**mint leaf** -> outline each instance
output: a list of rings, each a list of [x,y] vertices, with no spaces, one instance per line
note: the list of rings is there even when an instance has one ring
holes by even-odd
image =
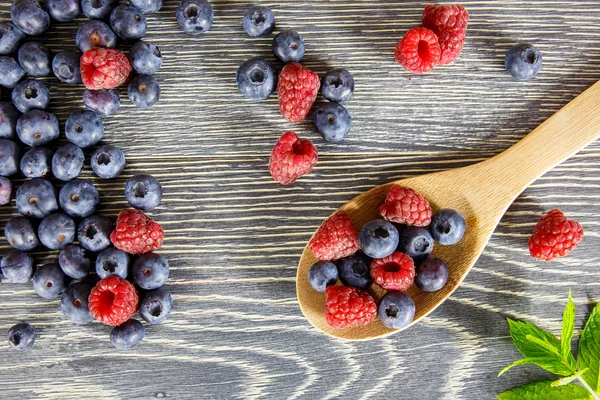
[[[588,400],[593,399],[590,393],[583,387],[573,384],[568,384],[563,386],[553,387],[550,381],[540,381],[523,386],[497,395],[498,400],[537,400],[541,399],[548,400]]]
[[[600,303],[593,309],[585,326],[579,342],[578,360],[580,369],[589,368],[582,376],[585,381],[596,393],[600,393]]]
[[[558,386],[562,386],[570,383],[576,380],[588,370],[587,367],[586,369],[579,371],[573,375],[561,378],[553,382],[552,382],[551,386],[555,387]]]
[[[571,376],[571,372],[569,368],[565,367],[562,363],[561,359],[554,357],[534,357],[532,358],[526,358],[519,360],[508,366],[503,369],[497,376],[500,376],[512,368],[519,365],[533,364],[556,374],[566,376]]]
[[[561,339],[560,338],[561,346],[561,354],[565,357],[572,357],[571,348],[571,341],[574,333],[575,317],[575,305],[572,299],[572,293],[569,289],[568,302],[563,314],[562,326]]]

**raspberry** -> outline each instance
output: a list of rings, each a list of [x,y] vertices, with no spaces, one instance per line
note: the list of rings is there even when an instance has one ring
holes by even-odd
[[[326,320],[328,324],[335,328],[341,328],[364,325],[371,323],[377,313],[377,308],[375,300],[367,293],[351,287],[343,286],[329,286],[326,290]]]
[[[116,229],[110,234],[110,239],[114,246],[119,249],[132,254],[143,254],[154,251],[161,247],[164,236],[164,232],[161,226],[150,218],[140,211],[131,209],[125,209],[120,212],[117,220]]]
[[[305,119],[316,99],[320,86],[320,80],[318,75],[295,62],[290,62],[284,66],[279,76],[278,85],[278,91],[280,111],[284,118],[291,122],[298,122]]]
[[[441,54],[440,59],[438,63],[440,65],[445,65],[449,64],[457,58],[460,54],[463,48],[464,43],[464,39],[461,39],[450,31],[441,31],[438,37],[441,50]]]
[[[390,290],[405,290],[413,283],[415,275],[415,267],[412,258],[405,254],[398,252],[394,252],[389,256],[382,258],[373,260],[371,264],[370,272],[374,282],[385,289]]]
[[[350,256],[359,250],[359,236],[350,217],[346,212],[340,211],[335,214],[325,221],[319,228],[309,243],[309,246],[314,255],[321,261],[327,261],[336,260]]]
[[[138,306],[138,295],[133,285],[124,279],[111,275],[99,281],[91,291],[88,301],[89,311],[94,318],[106,325],[115,326],[120,325],[131,318],[136,311]]]
[[[469,15],[465,8],[461,5],[428,5],[424,10],[422,19],[422,23],[424,27],[431,30],[438,35],[443,31],[453,31],[460,40],[464,39],[468,23]]]
[[[126,82],[132,70],[129,60],[123,53],[117,50],[108,48],[93,48],[88,50],[82,55],[80,65],[82,79],[86,88],[91,90],[112,89]]]
[[[430,224],[432,216],[432,210],[428,201],[414,190],[406,187],[395,185],[391,187],[386,197],[385,202],[379,209],[380,215],[386,220],[411,226],[415,226],[424,227]]]
[[[583,238],[584,234],[583,230],[580,224],[574,221],[568,220],[560,210],[554,209],[542,217],[537,224],[529,241],[529,248],[531,256],[542,260],[549,261],[569,254]]]
[[[395,60],[399,63],[408,71],[417,74],[424,73],[429,71],[438,64],[440,57],[441,51],[437,35],[432,31],[426,28],[418,27],[409,30],[397,45],[395,53]]]
[[[318,159],[318,151],[311,141],[306,139],[301,139],[293,132],[289,131],[284,133],[279,139],[272,151],[269,164],[269,170],[272,176],[275,181],[284,185],[292,183],[302,176],[311,172]]]

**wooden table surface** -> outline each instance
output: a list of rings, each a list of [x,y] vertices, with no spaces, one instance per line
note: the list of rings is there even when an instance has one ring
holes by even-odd
[[[347,107],[353,118],[353,129],[343,144],[324,144],[310,121],[290,125],[279,115],[276,96],[258,104],[244,99],[236,88],[235,71],[245,59],[261,55],[272,59],[270,38],[252,40],[242,31],[241,18],[252,2],[213,0],[216,20],[210,32],[194,38],[183,34],[175,22],[176,1],[167,0],[162,11],[149,17],[147,40],[157,43],[164,54],[164,66],[156,76],[163,92],[158,106],[142,111],[124,100],[120,114],[105,119],[105,142],[121,146],[129,161],[124,174],[115,181],[95,181],[102,193],[101,212],[114,218],[126,204],[122,190],[125,179],[139,172],[151,173],[161,181],[165,192],[162,204],[151,214],[165,226],[166,240],[161,253],[169,258],[172,270],[168,284],[176,306],[170,319],[161,325],[148,327],[145,341],[131,352],[118,352],[108,342],[109,328],[96,323],[85,326],[71,325],[61,313],[58,302],[40,299],[29,284],[3,284],[0,288],[0,333],[22,319],[33,323],[39,334],[33,351],[17,352],[0,345],[0,399],[70,399],[133,398],[212,399],[244,398],[279,399],[489,399],[506,389],[550,377],[535,366],[520,367],[497,379],[498,370],[520,357],[507,335],[506,317],[527,319],[559,334],[561,314],[570,288],[578,307],[578,328],[591,305],[600,300],[599,191],[600,143],[595,143],[536,182],[509,209],[478,263],[454,295],[421,323],[393,337],[363,343],[335,341],[314,330],[303,318],[295,296],[296,265],[305,243],[324,218],[355,195],[389,180],[475,163],[504,150],[600,78],[600,5],[597,0],[463,0],[471,16],[465,49],[459,61],[422,76],[409,75],[393,61],[394,46],[407,29],[418,25],[425,1],[291,1],[262,3],[275,11],[278,29],[296,29],[304,36],[307,50],[303,63],[321,75],[332,67],[346,67],[356,78],[356,94]],[[529,258],[526,241],[540,214],[557,206],[583,224],[587,237],[571,256],[549,264]],[[288,187],[273,183],[267,168],[270,151],[280,134],[289,129],[316,142],[321,158],[313,173]],[[515,82],[504,72],[503,61],[507,50],[518,42],[532,42],[543,52],[544,68],[532,82]],[[70,112],[82,108],[82,86],[67,86],[50,77],[51,107],[63,124]],[[72,23],[54,24],[43,39],[54,52],[75,48],[74,35],[83,18]],[[0,208],[0,227],[17,212],[13,205]],[[54,260],[57,252],[34,252],[38,263]],[[9,19],[9,0],[0,3],[0,20]],[[88,164],[82,176],[93,178]],[[2,239],[2,254],[10,249]]]

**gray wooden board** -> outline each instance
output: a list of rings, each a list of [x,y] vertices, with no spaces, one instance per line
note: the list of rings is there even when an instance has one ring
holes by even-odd
[[[347,67],[356,77],[356,96],[347,105],[355,123],[349,138],[340,145],[324,144],[309,121],[289,125],[279,116],[276,97],[257,104],[246,100],[236,91],[235,70],[245,59],[262,54],[270,59],[270,39],[249,39],[241,29],[241,18],[251,2],[214,0],[215,24],[209,33],[194,38],[181,33],[174,18],[177,1],[167,1],[162,11],[149,17],[148,40],[160,45],[165,64],[157,76],[163,92],[159,105],[147,110],[136,109],[124,99],[121,113],[105,120],[106,141],[124,148],[129,165],[117,181],[96,181],[103,197],[101,211],[112,218],[126,205],[122,191],[125,178],[145,171],[159,178],[165,190],[164,202],[151,214],[164,225],[167,235],[162,253],[169,258],[173,272],[168,284],[176,304],[172,317],[162,325],[148,327],[146,340],[132,352],[117,352],[108,341],[109,328],[96,323],[79,327],[66,321],[56,302],[37,298],[30,285],[4,284],[0,287],[0,333],[21,319],[31,322],[40,333],[33,351],[11,352],[6,344],[0,347],[0,399],[34,398],[57,399],[143,398],[204,399],[249,398],[290,399],[490,399],[495,394],[530,381],[552,378],[535,366],[520,367],[497,379],[498,370],[520,357],[507,336],[506,316],[529,320],[557,333],[568,290],[572,288],[578,308],[577,328],[581,328],[589,307],[600,299],[599,191],[600,144],[594,144],[539,180],[510,207],[478,263],[454,296],[421,323],[399,335],[364,343],[340,342],[320,334],[303,319],[295,297],[295,266],[307,239],[325,217],[350,198],[376,185],[399,178],[474,163],[507,148],[600,77],[600,3],[596,1],[463,1],[472,15],[465,49],[459,61],[420,77],[407,74],[393,61],[394,46],[408,28],[418,25],[425,1],[295,1],[262,3],[274,9],[279,28],[296,29],[306,37],[306,65],[321,74],[331,67]],[[526,240],[540,214],[557,206],[584,225],[587,237],[571,256],[549,264],[530,259]],[[273,184],[267,169],[269,153],[280,133],[290,129],[315,141],[321,158],[313,173],[287,188]],[[533,82],[515,82],[503,72],[503,58],[508,48],[520,41],[534,42],[544,54],[544,70]],[[69,113],[81,107],[82,86],[68,86],[48,77],[52,96],[50,108],[64,122]],[[74,35],[83,18],[71,23],[53,25],[43,40],[54,52],[75,48]],[[16,212],[13,205],[0,209],[0,227]],[[40,264],[53,259],[57,253],[35,252]],[[9,19],[9,1],[0,3],[0,20]],[[93,177],[88,164],[82,176]],[[10,250],[3,239],[1,252]]]

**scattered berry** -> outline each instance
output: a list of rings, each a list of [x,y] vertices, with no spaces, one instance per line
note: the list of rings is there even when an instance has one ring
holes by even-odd
[[[68,181],[77,177],[83,167],[84,159],[84,155],[81,148],[70,143],[69,143],[57,149],[52,159],[52,173],[56,178],[64,181]]]
[[[33,258],[23,251],[17,250],[10,250],[0,259],[0,269],[5,279],[12,283],[27,283],[32,279],[34,272]]]
[[[469,17],[468,13],[462,5],[431,5],[426,6],[423,13],[422,22],[424,27],[429,29],[438,34],[443,31],[452,31],[462,34],[462,38],[464,39]]]
[[[255,6],[248,9],[248,10],[243,18],[243,27],[247,34],[252,37],[265,37],[272,33],[275,27],[275,18],[273,12],[267,7]]]
[[[371,275],[375,283],[387,290],[406,290],[413,282],[415,275],[415,269],[413,260],[407,255],[399,252],[395,252],[387,257],[373,260],[371,264]]]
[[[79,282],[72,284],[65,289],[61,297],[61,309],[68,320],[75,324],[86,324],[94,321],[94,317],[91,315],[88,304],[88,299],[93,288],[92,284],[85,282]]]
[[[354,91],[354,80],[352,75],[345,69],[337,68],[329,71],[324,75],[322,79],[321,92],[324,98],[332,102],[342,103],[351,99]]]
[[[339,264],[339,277],[341,281],[345,286],[349,286],[364,290],[371,286],[373,281],[370,274],[370,267],[371,259],[363,254],[358,254],[351,257],[342,259]]]
[[[16,129],[17,134],[20,140],[25,144],[33,147],[43,145],[57,138],[60,135],[58,119],[52,114],[42,110],[34,109],[27,112],[20,117],[17,122]]]
[[[397,291],[390,291],[380,299],[378,310],[378,316],[382,323],[386,326],[393,329],[402,329],[409,325],[413,320],[416,311],[414,301],[405,293]]]
[[[365,224],[360,231],[359,238],[360,248],[364,254],[371,258],[383,258],[388,256],[394,252],[398,246],[399,238],[398,230],[389,222],[382,219],[377,219]]]
[[[102,122],[96,113],[88,110],[79,110],[72,113],[67,119],[65,126],[65,136],[70,142],[82,148],[86,148],[95,145],[101,140],[104,135],[104,127]]]
[[[510,49],[505,59],[505,66],[508,73],[514,78],[518,80],[529,80],[536,76],[542,67],[542,56],[537,48],[530,44],[519,44]]]
[[[159,101],[161,91],[159,84],[153,76],[149,75],[138,75],[130,81],[128,88],[128,96],[129,98],[135,106],[144,108],[153,106],[157,102]]]
[[[114,276],[109,276],[99,281],[92,290],[88,301],[88,305],[91,315],[97,320],[106,325],[112,326],[116,326],[120,325],[131,318],[137,309],[139,299],[136,290],[132,284],[121,278]]]
[[[428,256],[433,251],[434,241],[429,231],[425,228],[414,226],[408,226],[400,232],[400,238],[398,247],[398,251],[408,255],[416,261],[421,260]]]
[[[263,100],[268,98],[276,89],[276,81],[277,71],[275,67],[271,62],[260,57],[256,57],[248,60],[239,67],[236,74],[237,87],[243,95],[253,100]]]
[[[38,228],[38,236],[41,243],[48,248],[52,250],[56,250],[61,249],[75,240],[75,224],[72,218],[64,214],[58,213],[54,213],[43,219]]]
[[[292,183],[302,176],[310,173],[316,164],[318,159],[318,152],[316,148],[309,139],[300,139],[295,133],[290,131],[283,134],[275,145],[271,153],[269,164],[269,170],[274,180],[279,183],[284,185]]]
[[[441,51],[437,35],[432,31],[426,28],[418,27],[409,30],[398,44],[395,53],[395,60],[399,63],[408,71],[417,74],[428,72],[437,65],[440,59]]]
[[[129,54],[132,66],[135,71],[140,74],[152,75],[158,71],[162,64],[162,55],[158,47],[152,43],[141,41],[137,41],[131,48]]]
[[[71,244],[64,247],[59,254],[58,259],[59,264],[64,273],[68,276],[75,279],[80,279],[86,277],[91,270],[91,264],[90,260],[86,255],[85,250],[76,245]]]
[[[426,292],[434,292],[443,288],[447,282],[448,276],[448,267],[442,260],[431,257],[422,262],[417,269],[415,280],[415,284],[422,290]]]
[[[9,139],[0,139],[0,175],[6,177],[12,176],[19,171],[20,155],[20,149],[17,144],[13,141]]]
[[[119,93],[115,90],[92,90],[86,89],[83,93],[83,101],[86,107],[95,112],[103,116],[109,116],[117,113],[120,107],[120,100]]]
[[[8,243],[15,248],[22,251],[29,251],[35,249],[39,244],[36,232],[30,220],[24,217],[13,217],[5,224],[4,233]]]
[[[52,61],[52,70],[55,76],[62,82],[69,84],[78,84],[82,82],[82,73],[80,67],[80,54],[76,52],[60,52],[55,55]]]
[[[86,217],[91,215],[95,212],[96,208],[100,202],[99,194],[95,186],[89,181],[76,178],[66,183],[61,189],[59,195],[59,201],[62,208],[66,213],[74,217]]]
[[[191,35],[197,35],[207,31],[211,28],[214,17],[214,11],[212,5],[206,0],[183,0],[177,9],[176,14],[178,23],[183,30],[185,32]]]
[[[114,227],[113,223],[108,217],[99,215],[93,215],[88,217],[87,217],[81,221],[78,227],[78,231],[79,245],[85,249],[94,252],[101,252],[110,246],[110,234]]]
[[[386,220],[402,224],[424,227],[430,225],[432,214],[432,210],[428,201],[414,190],[409,188],[397,185],[393,185],[390,189],[386,197],[385,202],[379,209],[380,215]]]
[[[139,344],[145,338],[145,328],[139,320],[131,319],[122,324],[113,328],[110,335],[110,341],[115,348],[119,350],[128,350]]]
[[[462,51],[464,44],[464,38],[461,39],[461,36],[457,36],[454,32],[450,31],[442,31],[438,36],[438,42],[440,45],[441,52],[440,59],[438,63],[440,65],[445,65],[449,64],[455,60],[459,56]]]
[[[48,48],[38,42],[33,41],[25,43],[21,46],[18,52],[18,61],[20,65],[27,74],[34,77],[41,77],[48,76],[52,70],[52,54]]]
[[[538,259],[549,261],[568,255],[578,244],[583,239],[584,233],[580,224],[574,221],[567,219],[560,210],[554,209],[549,212],[540,219],[535,228],[532,235],[529,240],[529,248],[531,256]]]
[[[18,28],[10,22],[0,22],[0,55],[7,55],[16,52],[21,42],[25,38],[25,34]]]
[[[316,74],[297,63],[291,62],[284,66],[279,76],[278,87],[278,91],[280,111],[286,120],[293,122],[299,122],[305,119],[316,99],[320,86],[320,80]]]
[[[104,179],[111,179],[116,177],[121,174],[125,166],[125,157],[122,151],[117,147],[110,145],[104,145],[95,150],[91,157],[91,165],[92,169],[97,176]]]
[[[13,138],[16,133],[16,127],[17,121],[20,115],[17,109],[11,103],[7,102],[0,102],[0,138]]]
[[[46,264],[37,269],[32,280],[34,289],[39,296],[45,299],[53,299],[59,297],[67,287],[67,277],[61,269],[58,264]]]
[[[46,0],[46,7],[49,14],[52,18],[60,22],[65,22],[70,21],[78,17],[81,12],[81,9],[79,0]]]
[[[117,220],[116,229],[110,234],[110,239],[115,247],[131,254],[145,254],[159,249],[162,245],[164,234],[162,227],[140,211],[131,209],[125,209],[120,212]]]
[[[45,177],[50,172],[53,153],[50,149],[43,147],[33,147],[22,156],[20,163],[20,170],[26,177],[31,178]]]
[[[325,221],[319,228],[309,243],[309,247],[316,258],[322,261],[331,261],[351,256],[359,250],[359,236],[350,217],[346,212],[340,211],[335,214]]]
[[[298,63],[303,57],[305,53],[305,45],[302,37],[298,32],[290,30],[284,30],[274,37],[272,44],[272,50],[277,59],[283,63],[288,63],[293,62]]]
[[[96,260],[95,269],[97,274],[101,279],[111,275],[114,275],[124,279],[127,278],[130,259],[129,255],[122,250],[111,248],[107,248],[99,254]]]
[[[156,253],[147,253],[142,255],[134,262],[132,270],[132,279],[135,284],[142,289],[147,290],[153,290],[162,287],[169,277],[169,264],[166,258]]]
[[[328,324],[335,328],[341,328],[364,325],[371,323],[377,313],[377,306],[374,299],[367,293],[353,288],[342,286],[329,286],[326,290],[326,320]]]
[[[84,15],[91,19],[104,19],[108,17],[116,6],[119,4],[119,0],[81,0],[81,7]]]
[[[48,105],[50,97],[49,91],[46,85],[36,80],[29,79],[19,83],[12,91],[12,99],[13,103],[18,110],[25,113],[33,109],[46,109]]]
[[[145,211],[151,210],[160,204],[162,197],[162,187],[157,179],[150,175],[140,174],[132,177],[127,180],[125,186],[125,196],[128,202],[133,207]]]
[[[117,38],[115,34],[108,25],[101,21],[97,20],[92,20],[81,25],[76,35],[76,43],[81,52],[83,52],[96,47],[115,48],[117,42]]]
[[[466,223],[463,216],[458,211],[449,209],[442,209],[433,215],[429,229],[434,240],[443,245],[453,245],[459,242],[464,235],[466,228]]]
[[[146,14],[153,13],[158,11],[162,8],[163,2],[162,0],[131,0],[130,3],[134,6],[138,8]]]
[[[17,189],[16,196],[16,205],[19,212],[24,216],[38,218],[44,218],[58,209],[58,206],[56,190],[50,182],[43,178],[35,178],[24,183]]]
[[[0,176],[0,206],[3,205],[8,204],[12,199],[12,194],[13,190],[12,183],[8,178]]]
[[[121,52],[115,49],[101,48],[93,48],[86,51],[81,58],[81,74],[85,87],[90,90],[111,89],[121,85],[127,81],[132,70],[132,67],[128,58]]]
[[[173,305],[171,295],[163,289],[158,289],[151,291],[145,292],[140,301],[139,310],[141,317],[147,322],[152,325],[159,324],[165,320],[170,315]]]
[[[132,5],[123,4],[116,7],[110,14],[110,25],[115,34],[120,38],[124,40],[137,40],[145,36],[147,27],[147,21],[145,16],[140,9]]]
[[[14,88],[24,75],[25,71],[14,58],[6,56],[0,56],[0,85],[10,89]]]
[[[32,347],[35,341],[36,337],[36,333],[33,327],[29,323],[23,322],[24,323],[19,323],[10,328],[8,332],[8,342],[12,349],[20,350],[24,350],[28,349]]]
[[[319,261],[311,266],[308,275],[308,279],[313,289],[319,292],[325,292],[326,287],[336,284],[338,279],[338,271],[337,267],[334,263],[327,261]]]
[[[10,14],[13,24],[26,34],[33,36],[41,35],[43,33],[50,27],[50,16],[40,5],[37,0],[14,0],[10,10]]]
[[[333,143],[341,142],[347,135],[352,125],[351,115],[343,105],[333,102],[329,102],[320,106],[315,113],[314,119],[318,131],[325,141]]]

